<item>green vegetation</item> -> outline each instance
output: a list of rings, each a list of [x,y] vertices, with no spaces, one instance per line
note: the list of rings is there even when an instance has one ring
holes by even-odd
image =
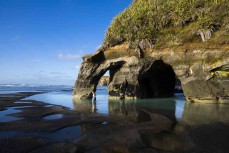
[[[229,0],[134,0],[131,6],[125,10],[120,14],[114,18],[111,25],[107,31],[105,36],[104,45],[109,47],[126,42],[133,48],[140,44],[146,47],[165,47],[177,45],[185,43],[198,42],[205,42],[212,43],[229,44]]]

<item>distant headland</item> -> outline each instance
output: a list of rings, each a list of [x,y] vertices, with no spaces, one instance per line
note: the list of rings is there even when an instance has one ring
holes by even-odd
[[[99,81],[98,85],[101,86],[108,86],[109,84],[109,76],[105,76],[101,77],[101,79]]]

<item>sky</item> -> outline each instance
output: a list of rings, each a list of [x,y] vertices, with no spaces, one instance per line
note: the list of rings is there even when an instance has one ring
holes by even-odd
[[[130,5],[132,0],[0,0],[0,84],[29,84],[52,85],[73,85],[77,77],[83,55],[95,52],[102,42],[106,31],[114,17]]]

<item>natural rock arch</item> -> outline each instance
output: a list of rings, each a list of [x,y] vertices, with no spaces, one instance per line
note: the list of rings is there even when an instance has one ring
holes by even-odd
[[[174,80],[178,78],[181,82],[185,97],[188,101],[193,102],[228,103],[229,95],[229,63],[229,52],[224,50],[197,50],[193,49],[188,51],[184,48],[176,48],[168,50],[155,50],[151,53],[147,53],[144,58],[138,58],[138,57],[133,50],[128,50],[124,45],[120,45],[108,50],[99,51],[92,55],[88,55],[82,59],[84,59],[76,82],[74,87],[73,96],[76,99],[90,99],[92,96],[92,92],[96,90],[96,87],[100,78],[109,70],[110,72],[109,97],[112,98],[119,98],[123,99],[163,97],[170,96],[173,94],[174,85],[175,81]],[[153,91],[154,92],[147,92],[148,88]],[[155,75],[153,78],[149,77]],[[154,79],[158,77],[161,79]]]
[[[92,93],[95,92],[96,92],[96,88],[101,77],[109,70],[114,73],[111,73],[110,80],[110,82],[112,78],[114,74],[115,73],[111,70],[115,70],[122,66],[122,65],[126,62],[120,59],[117,59],[109,61],[104,61],[102,65],[100,62],[102,61],[94,61],[90,59],[100,59],[96,57],[97,56],[101,56],[100,54],[96,54],[95,56],[91,56],[87,55],[86,59],[84,56],[84,61],[81,66],[80,72],[76,81],[74,90],[73,92],[74,98],[85,99],[91,99],[92,97]]]
[[[133,57],[113,59],[111,60],[106,60],[102,62],[97,63],[85,61],[82,64],[80,73],[76,82],[74,92],[75,98],[86,99],[92,98],[92,92],[96,92],[96,88],[101,77],[109,70],[110,72],[109,96],[115,98],[123,99],[126,98],[139,98],[141,99],[146,98],[165,97],[169,97],[173,96],[176,83],[176,76],[174,71],[171,65],[167,64],[162,60],[157,60],[149,61],[149,59],[140,59],[133,56]]]
[[[205,15],[208,20],[198,20],[203,15],[197,13],[194,18],[185,18],[190,14],[184,9],[180,12],[183,16],[167,12],[174,12],[175,7],[169,7],[177,1],[158,1],[161,7],[164,7],[168,9],[157,9],[155,1],[135,0],[129,8],[115,17],[107,31],[102,45],[95,54],[91,55],[85,56],[75,87],[73,94],[75,98],[90,98],[91,93],[95,90],[98,80],[107,69],[111,70],[112,78],[109,87],[109,96],[119,98],[140,98],[169,96],[173,85],[167,78],[161,79],[165,81],[158,80],[163,88],[157,87],[157,81],[153,81],[153,78],[144,76],[157,70],[147,72],[155,61],[160,60],[171,66],[177,77],[181,82],[186,99],[191,102],[229,103],[229,62],[228,27],[228,15],[224,14],[228,7],[227,1],[208,1],[208,5],[204,5],[202,9],[211,11],[205,11]],[[202,5],[200,1],[196,3],[191,3],[183,0],[181,4],[186,4],[191,7],[193,12],[199,11],[199,7],[192,7],[195,6]],[[157,14],[159,18],[163,16],[163,20],[152,20]],[[217,11],[216,8],[220,8],[216,15],[212,15],[212,11]],[[172,72],[167,74],[173,79]],[[171,86],[166,86],[166,80]],[[197,35],[201,35],[202,43],[200,39]],[[162,78],[159,70],[159,77]],[[209,21],[218,21],[214,22],[209,23]],[[148,90],[152,90],[151,94]],[[179,22],[176,21],[179,17]]]

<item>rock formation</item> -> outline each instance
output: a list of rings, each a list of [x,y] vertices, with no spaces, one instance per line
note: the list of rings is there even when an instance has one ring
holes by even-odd
[[[108,86],[109,82],[109,76],[105,76],[101,77],[101,79],[99,81],[98,85],[101,86]]]
[[[158,8],[154,8],[157,1],[134,0],[132,5],[122,13],[114,19],[111,26],[108,30],[102,47],[92,55],[87,55],[83,57],[83,62],[75,85],[73,94],[74,98],[86,99],[90,99],[95,91],[101,77],[108,71],[110,72],[109,91],[109,97],[122,99],[137,98],[169,97],[173,95],[177,79],[181,81],[182,88],[187,100],[191,102],[229,103],[229,51],[228,38],[229,24],[228,11],[221,11],[215,16],[206,11],[205,14],[208,19],[214,21],[218,20],[217,24],[213,22],[210,26],[206,20],[200,20],[198,13],[196,18],[186,18],[184,12],[180,12],[185,16],[181,16],[179,24],[175,13],[168,17],[168,11],[173,12],[175,8],[169,6],[178,1],[177,0],[167,1],[161,1],[157,7],[169,7],[164,10],[158,10]],[[218,11],[217,7],[221,7],[221,10],[226,10],[229,5],[228,1],[221,0],[220,2],[206,1],[210,5],[200,5],[195,1],[186,5],[191,5],[194,9],[189,11],[198,11],[200,6],[204,10],[213,10]],[[151,19],[158,15],[169,21],[160,20],[156,21]],[[208,36],[205,32],[210,30],[211,32]],[[147,17],[143,14],[148,11]],[[205,37],[199,37],[197,34],[201,35]],[[187,1],[181,1],[182,4]],[[153,25],[144,24],[148,23]],[[201,31],[200,29],[206,29]]]
[[[125,55],[128,49],[124,45],[121,45],[110,48],[109,50],[94,54],[84,58],[77,81],[76,82],[73,94],[75,98],[91,98],[92,91],[96,91],[96,87],[101,77],[109,70],[110,72],[109,96],[119,98],[143,98],[166,97],[173,95],[177,76],[181,82],[184,93],[188,101],[202,102],[206,101],[223,103],[227,101],[229,97],[229,52],[228,48],[212,48],[208,49],[182,48],[182,47],[159,50],[155,50],[152,52],[146,52],[148,55],[144,58],[139,58],[134,51],[128,50],[133,54]],[[111,55],[112,54],[117,54],[115,58]],[[102,55],[103,58],[98,57]]]

